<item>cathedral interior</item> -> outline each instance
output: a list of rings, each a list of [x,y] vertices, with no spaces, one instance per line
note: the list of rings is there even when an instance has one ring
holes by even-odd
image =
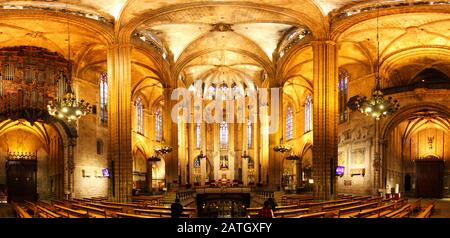
[[[170,204],[179,199],[188,217],[241,217],[253,215],[269,197],[279,204],[274,217],[341,217],[348,213],[350,217],[450,217],[450,49],[450,2],[441,0],[271,0],[221,1],[147,0],[84,0],[18,1],[0,0],[0,212],[10,209],[14,217],[170,217]],[[379,209],[375,216],[369,209]]]

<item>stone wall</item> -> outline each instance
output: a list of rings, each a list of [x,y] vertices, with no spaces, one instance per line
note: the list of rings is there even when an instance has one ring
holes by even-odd
[[[75,86],[78,98],[83,99],[88,102],[97,106],[97,113],[88,115],[81,118],[78,122],[78,136],[76,144],[76,150],[74,156],[74,162],[75,166],[73,178],[74,180],[74,192],[73,197],[83,197],[108,196],[109,178],[102,175],[102,169],[109,168],[108,159],[108,129],[106,124],[102,124],[100,118],[99,105],[99,85],[81,79],[77,79]]]

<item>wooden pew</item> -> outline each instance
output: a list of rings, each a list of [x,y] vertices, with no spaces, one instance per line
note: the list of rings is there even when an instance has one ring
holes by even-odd
[[[75,210],[64,206],[58,205],[54,205],[55,211],[57,213],[67,218],[79,218],[88,217],[87,212],[88,211],[79,210]]]
[[[402,207],[393,211],[390,213],[385,215],[384,217],[389,218],[403,218],[409,215],[411,211],[411,204],[407,204]]]
[[[289,217],[295,217],[299,215],[300,214],[308,213],[309,209],[310,208],[301,208],[297,209],[285,209],[274,212],[274,216],[278,218]]]
[[[377,202],[381,202],[383,198],[381,197],[374,197],[376,198],[371,198],[364,201],[364,202],[368,203]]]
[[[338,218],[348,218],[357,214],[363,210],[375,207],[377,207],[379,203],[377,202],[369,202],[371,203],[367,203],[360,205],[344,208],[338,210],[337,215]]]
[[[377,218],[390,212],[391,212],[393,208],[394,210],[395,204],[390,204],[382,206],[376,208],[364,210],[358,213],[355,217],[362,218]]]
[[[280,206],[276,206],[275,212],[280,212],[286,210],[298,209],[299,207],[300,206],[293,204],[295,205],[288,205]],[[261,207],[248,207],[250,208],[246,208],[248,214],[252,216],[255,215],[259,214],[257,213],[263,208]]]
[[[312,213],[301,215],[294,218],[324,218],[327,213],[328,212],[318,212],[314,213]]]
[[[124,210],[130,210],[138,208],[145,208],[145,205],[143,204],[137,204],[123,203],[111,202],[105,201],[103,201],[99,203],[107,205],[123,207]]]
[[[141,215],[141,214],[153,216],[163,218],[170,218],[171,216],[171,212],[170,210],[152,209],[134,209],[134,213],[137,214]],[[184,215],[186,214],[182,214],[182,216]]]
[[[41,217],[40,215],[41,211],[38,209],[34,203],[28,201],[24,201],[25,203],[24,205],[26,210],[29,212],[30,211],[34,212],[32,213],[34,217]]]
[[[90,206],[79,204],[72,204],[72,208],[76,208],[78,210],[85,210],[87,213],[88,217],[97,218],[108,218],[107,213],[105,209],[102,209]]]
[[[418,214],[415,218],[430,218],[432,211],[434,207],[434,203],[429,203],[431,204],[427,205],[425,209]]]
[[[41,213],[40,212],[40,216],[47,218],[60,218],[64,217],[62,216],[61,215],[54,212],[40,205],[36,205],[37,209],[39,209]]]
[[[120,218],[158,218],[160,217],[154,216],[141,215],[125,213],[118,212],[117,214],[116,212],[117,217]]]
[[[353,201],[366,200],[373,198],[370,196],[360,196],[362,197],[357,197],[353,198]]]
[[[300,208],[313,207],[323,206],[328,205],[340,203],[349,202],[352,200],[350,199],[340,199],[336,200],[327,201],[319,202],[308,202],[299,204],[299,206]]]
[[[119,206],[108,205],[104,204],[96,203],[90,203],[86,204],[86,205],[103,209],[113,212],[124,212],[124,211],[123,207]]]
[[[15,211],[17,216],[20,218],[32,218],[32,216],[26,212],[23,208],[16,203],[14,202],[12,202],[12,206]]]
[[[347,207],[361,204],[361,201],[351,201],[353,202],[348,202],[340,203],[336,204],[328,205],[322,207],[322,211],[338,210],[339,209]]]

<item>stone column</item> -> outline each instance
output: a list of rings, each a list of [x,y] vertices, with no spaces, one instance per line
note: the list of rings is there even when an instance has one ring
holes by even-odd
[[[275,133],[269,134],[269,187],[273,189],[282,189],[281,187],[282,177],[282,173],[284,153],[276,152],[272,149],[276,146],[280,144],[280,139],[284,137],[283,118],[283,92],[282,88],[277,84],[271,84],[271,88],[279,88],[279,92],[278,107],[273,107],[272,102],[272,97],[275,95],[271,95],[270,106],[271,104],[270,110],[275,109],[279,111],[270,111],[271,115],[275,113],[279,115],[278,122],[270,122],[270,126],[274,123],[278,124],[278,128]],[[282,141],[285,143],[285,140]]]
[[[177,121],[173,121],[171,117],[171,112],[174,105],[179,102],[176,100],[171,100],[171,95],[174,89],[175,88],[165,88],[163,94],[164,98],[163,119],[163,135],[166,142],[173,150],[169,153],[164,156],[165,162],[165,167],[166,187],[170,188],[174,188],[173,181],[177,181],[178,184],[176,186],[177,188],[180,183],[178,176],[178,126]]]
[[[74,159],[74,148],[76,145],[76,138],[69,138],[65,145],[64,146],[64,190],[65,198],[68,199],[72,199],[74,196],[74,170],[75,166]]]
[[[337,141],[338,98],[337,50],[335,42],[329,41],[316,41],[312,43],[313,49],[313,80],[314,84],[313,101],[313,169],[314,191],[314,196],[319,199],[327,200],[332,198],[336,192],[336,185],[334,171],[337,164],[337,152],[338,148]]]
[[[261,116],[260,119],[260,139],[261,137],[260,144],[260,150],[259,165],[258,170],[259,174],[258,181],[267,186],[269,183],[269,155],[270,151],[269,144],[268,126],[268,120],[267,116]],[[264,105],[261,105],[259,109],[260,110],[268,110],[268,106]]]
[[[378,195],[378,189],[381,189],[382,187],[381,165],[381,156],[380,129],[380,122],[377,120],[375,120],[374,129],[375,129],[374,142],[374,147],[373,168],[373,172],[374,170],[373,177],[373,195]]]
[[[124,202],[130,201],[132,193],[132,150],[131,141],[132,137],[131,107],[131,46],[127,44],[116,44],[109,47],[107,56],[109,93],[108,94],[108,112],[109,124],[108,122],[110,140],[109,145],[109,157],[113,165],[113,182],[111,194],[113,201]]]

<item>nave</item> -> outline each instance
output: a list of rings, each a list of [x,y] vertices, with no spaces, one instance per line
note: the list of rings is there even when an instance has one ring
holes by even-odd
[[[308,195],[283,195],[280,205],[276,206],[274,214],[276,218],[430,218],[435,210],[436,202],[440,203],[444,202],[427,199],[400,199],[364,196],[340,195],[335,200],[319,201]],[[104,198],[87,198],[70,200],[58,200],[31,202],[27,201],[20,203],[13,202],[12,206],[16,217],[21,218],[171,218],[170,206],[164,203],[163,196],[147,196],[140,198],[136,198],[132,203],[123,203],[111,202]],[[221,216],[236,218],[258,218],[258,211],[263,207],[257,206],[259,201],[265,198],[266,193],[255,194],[254,202],[252,207],[245,207],[245,213],[234,216]],[[198,215],[198,209],[194,206],[184,206],[181,218],[187,218],[206,217]],[[183,198],[183,204],[194,205],[192,197]],[[219,211],[208,213],[209,217],[218,217]],[[1,210],[6,210],[4,206]]]

